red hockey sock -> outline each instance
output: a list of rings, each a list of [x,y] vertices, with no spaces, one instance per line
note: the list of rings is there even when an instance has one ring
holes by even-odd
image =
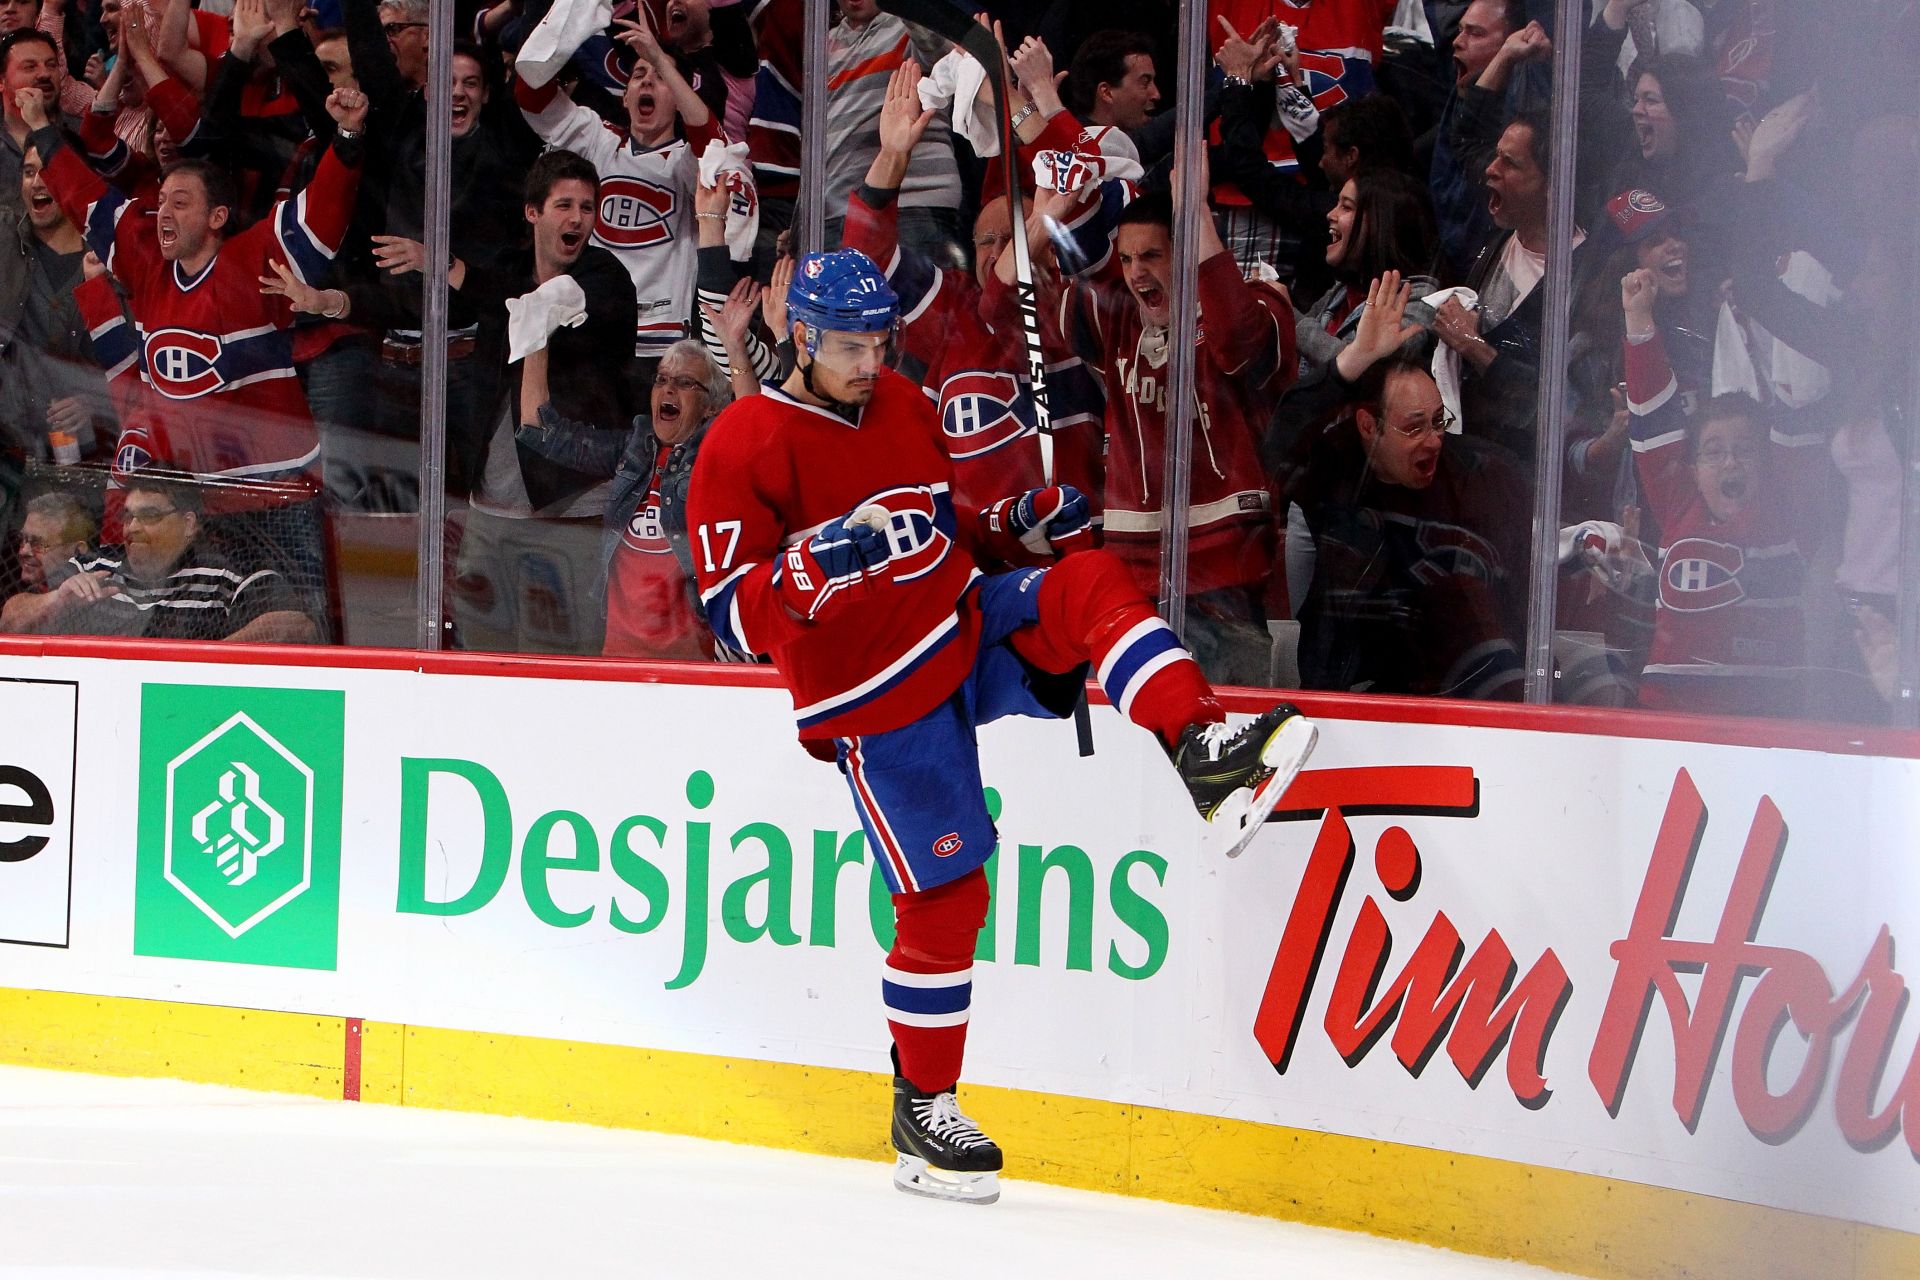
[[[970,1007],[972,966],[978,935],[986,920],[988,889],[984,870],[977,869],[960,879],[923,891],[893,895],[897,932],[883,978],[883,998],[897,1054],[899,1073],[923,1092],[938,1093],[952,1088],[960,1077]]]
[[[1070,556],[1048,569],[1041,589],[1039,625],[1018,631],[1012,640],[1021,654],[1043,670],[1062,671],[1089,660],[1112,704],[1136,723],[1157,733],[1168,746],[1176,744],[1182,731],[1191,724],[1219,722],[1226,717],[1202,671],[1133,582],[1124,564],[1107,552],[1089,551]]]

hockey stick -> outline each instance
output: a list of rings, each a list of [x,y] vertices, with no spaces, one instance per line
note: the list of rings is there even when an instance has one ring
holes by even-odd
[[[1055,454],[1046,369],[1039,324],[1038,297],[1026,227],[1017,138],[1012,129],[1004,52],[994,34],[948,0],[877,0],[879,9],[939,34],[959,46],[983,68],[994,97],[1011,225],[1010,247],[1014,255],[1016,301],[1020,317],[1045,485],[1053,485],[1055,477]],[[1090,756],[1094,752],[1088,708],[1083,689],[1073,712],[1080,756]]]

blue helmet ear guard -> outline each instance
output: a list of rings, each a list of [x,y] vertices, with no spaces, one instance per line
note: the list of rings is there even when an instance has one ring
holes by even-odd
[[[843,249],[831,252],[806,254],[796,265],[787,296],[788,318],[806,324],[805,345],[809,356],[816,354],[819,332],[892,333],[898,318],[900,300],[875,262],[857,250]]]

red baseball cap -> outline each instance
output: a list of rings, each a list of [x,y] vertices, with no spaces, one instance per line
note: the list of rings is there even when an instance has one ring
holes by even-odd
[[[1606,208],[1608,216],[1620,239],[1626,243],[1634,243],[1646,238],[1672,217],[1673,212],[1654,192],[1636,187],[1621,192],[1608,201]]]

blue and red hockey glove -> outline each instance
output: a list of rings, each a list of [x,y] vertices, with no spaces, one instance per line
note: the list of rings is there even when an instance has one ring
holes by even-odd
[[[797,616],[813,621],[832,604],[851,598],[868,578],[884,570],[892,548],[881,520],[871,518],[865,508],[824,524],[811,538],[785,549],[775,569],[774,584],[786,606]]]
[[[1063,555],[1092,544],[1090,504],[1082,493],[1071,486],[1055,485],[1028,491],[1024,494],[999,500],[982,512],[989,534],[1009,534],[1030,552],[1038,556]]]

